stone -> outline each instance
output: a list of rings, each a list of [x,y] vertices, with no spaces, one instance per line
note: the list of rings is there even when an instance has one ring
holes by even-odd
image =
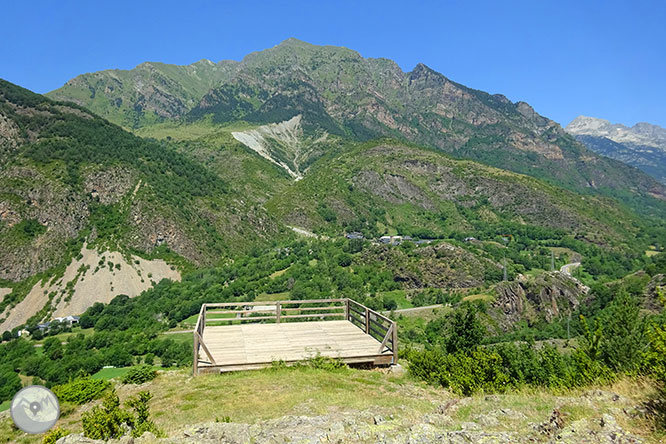
[[[402,375],[406,373],[405,369],[402,365],[398,364],[394,364],[389,367],[388,373],[394,375]]]

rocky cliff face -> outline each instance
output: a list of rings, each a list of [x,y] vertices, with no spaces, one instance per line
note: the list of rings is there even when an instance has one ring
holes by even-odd
[[[558,272],[543,274],[532,280],[525,278],[510,282],[502,282],[495,287],[496,298],[491,305],[491,316],[496,320],[503,331],[508,331],[520,321],[526,321],[531,324],[541,320],[548,322],[563,318],[576,311],[589,289],[571,276]]]
[[[666,183],[666,129],[648,123],[642,122],[630,127],[620,124],[613,124],[606,120],[583,116],[579,116],[566,126],[566,131],[573,135],[590,149],[597,153],[620,161],[637,168],[651,175],[662,183]]]

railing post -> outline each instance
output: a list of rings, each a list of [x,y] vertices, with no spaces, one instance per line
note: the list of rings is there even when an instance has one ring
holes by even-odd
[[[368,334],[369,334],[370,330],[370,313],[368,308],[366,306],[365,308],[365,333]]]
[[[350,311],[349,307],[350,303],[349,302],[349,298],[346,298],[344,302],[344,307],[345,319],[347,322],[350,318],[350,316],[349,311]]]
[[[199,349],[198,333],[196,329],[195,329],[193,333],[193,376],[197,376],[198,374],[198,347]]]
[[[398,346],[397,323],[393,321],[392,328],[392,342],[393,360],[393,364],[397,364],[398,360]]]
[[[280,324],[281,310],[281,304],[279,300],[277,303],[276,301],[276,323],[279,324]]]
[[[206,311],[207,309],[206,304],[203,304],[202,315],[202,319],[201,332],[200,332],[203,336],[203,330],[205,329],[206,321]]]

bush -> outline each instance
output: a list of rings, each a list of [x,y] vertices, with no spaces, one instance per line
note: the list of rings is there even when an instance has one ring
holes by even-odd
[[[453,354],[445,354],[439,351],[411,352],[408,358],[410,362],[409,370],[412,374],[432,383],[437,383],[452,390],[457,393],[467,396],[480,391],[489,392],[502,392],[512,383],[502,367],[502,359],[498,353],[479,348],[470,352],[460,352]]]
[[[90,377],[82,377],[74,380],[66,384],[54,386],[52,389],[54,393],[60,401],[81,405],[102,397],[103,393],[113,385],[108,381],[91,379]]]
[[[614,379],[614,373],[600,361],[592,358],[585,352],[578,350],[570,356],[561,354],[554,347],[544,347],[538,351],[527,345],[520,347],[507,343],[495,348],[480,348],[448,354],[438,349],[422,351],[408,350],[405,355],[410,362],[409,371],[414,375],[431,383],[439,384],[465,396],[480,392],[501,392],[510,387],[531,386],[559,386],[570,387],[609,382]]]
[[[59,427],[56,427],[47,433],[44,437],[42,443],[45,444],[55,444],[57,440],[70,434],[69,432]]]
[[[155,361],[155,355],[152,353],[147,353],[144,357],[143,362],[144,360],[144,364],[149,365],[153,365]]]
[[[348,367],[342,360],[328,357],[317,354],[316,356],[307,360],[305,366],[315,369],[330,370],[336,370]]]
[[[95,406],[90,410],[82,414],[82,424],[84,435],[89,438],[106,440],[114,438],[120,438],[123,434],[123,430],[122,425],[131,423],[132,415],[128,412],[120,408],[120,402],[115,390],[111,390],[105,398],[101,406]]]
[[[135,367],[131,368],[128,373],[123,376],[122,381],[123,384],[141,384],[153,380],[157,375],[157,371],[149,365],[142,365]]]
[[[163,432],[158,429],[149,417],[149,410],[148,403],[152,397],[151,393],[143,391],[138,393],[136,397],[128,399],[126,404],[131,410],[121,409],[118,396],[114,390],[107,394],[101,406],[96,406],[82,415],[82,422],[84,434],[87,438],[107,440],[123,437],[125,424],[131,431],[131,436],[138,437],[149,431],[158,436],[164,436]]]

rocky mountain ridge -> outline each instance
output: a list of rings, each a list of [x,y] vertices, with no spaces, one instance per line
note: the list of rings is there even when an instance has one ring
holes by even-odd
[[[568,132],[575,135],[586,135],[600,137],[604,137],[618,143],[653,147],[666,152],[666,129],[646,122],[640,122],[631,127],[626,126],[622,124],[614,124],[607,120],[592,117],[582,116],[578,116],[564,128]]]
[[[360,54],[347,48],[313,45],[294,39],[289,39],[274,47],[247,55],[241,62],[223,62],[215,79],[218,84],[204,93],[190,110],[180,106],[179,116],[163,118],[189,122],[208,122],[219,125],[242,121],[256,125],[277,124],[302,115],[301,125],[306,133],[326,132],[343,138],[359,141],[380,137],[390,137],[435,148],[462,158],[468,158],[509,170],[547,179],[563,186],[585,192],[606,193],[628,189],[648,199],[643,207],[649,207],[649,196],[666,198],[666,189],[648,177],[586,149],[554,122],[540,115],[525,102],[512,103],[502,95],[492,95],[466,87],[421,64],[406,73],[393,61],[386,59],[363,58]],[[101,83],[93,94],[80,89],[76,91],[66,87],[49,93],[54,98],[79,100],[84,92],[93,100],[102,100],[99,95],[113,97]],[[122,108],[109,106],[105,116],[119,123],[125,119]],[[137,71],[132,74],[144,79],[146,86],[160,83]],[[140,125],[152,125],[156,119],[145,119]],[[189,83],[186,75],[182,81]]]
[[[666,129],[644,122],[638,123],[631,127],[620,124],[613,124],[606,120],[591,117],[579,116],[570,123],[565,129],[591,150],[597,153],[633,166],[651,175],[662,183],[666,184]]]

